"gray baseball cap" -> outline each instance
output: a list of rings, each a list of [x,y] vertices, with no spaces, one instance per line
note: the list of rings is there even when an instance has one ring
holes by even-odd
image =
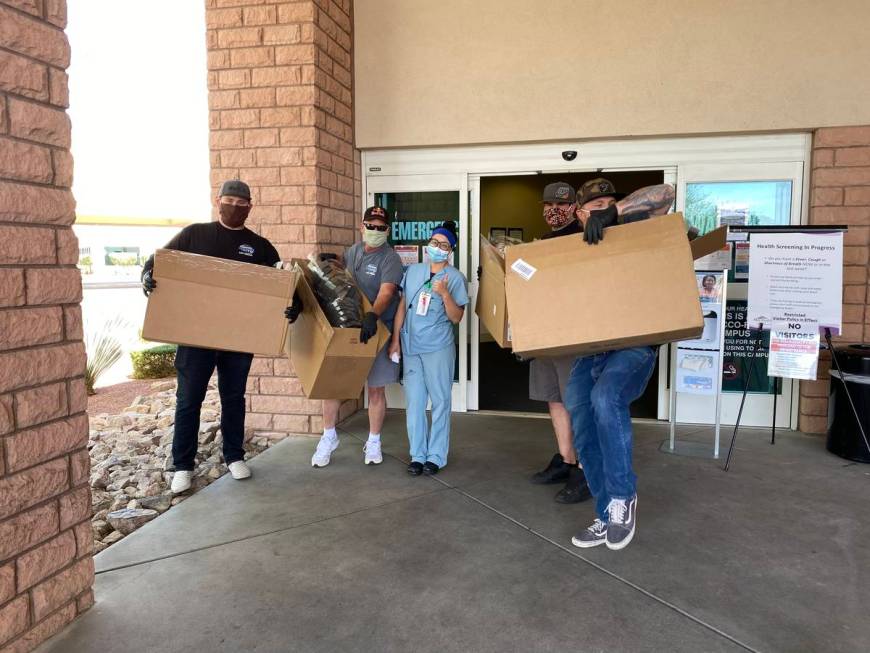
[[[560,202],[571,203],[575,202],[576,194],[573,187],[565,182],[556,182],[546,185],[543,191],[541,202],[551,202],[558,203]]]
[[[240,180],[235,179],[233,180],[228,180],[223,183],[220,190],[219,196],[225,196],[225,195],[243,198],[249,201],[251,200],[251,195],[249,186]]]

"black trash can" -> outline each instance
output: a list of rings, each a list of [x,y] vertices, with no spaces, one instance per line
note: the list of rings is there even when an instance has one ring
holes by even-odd
[[[826,447],[829,451],[843,458],[857,462],[870,463],[870,454],[860,432],[845,391],[846,386],[850,393],[865,433],[870,434],[870,344],[855,344],[836,348],[837,357],[845,379],[841,379],[833,363],[830,371],[831,379],[829,405],[829,428]]]

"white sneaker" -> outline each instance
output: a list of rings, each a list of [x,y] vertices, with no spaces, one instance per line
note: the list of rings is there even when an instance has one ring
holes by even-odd
[[[374,441],[368,440],[364,446],[364,462],[366,465],[373,464],[381,464],[383,460],[380,441]]]
[[[228,468],[232,476],[236,480],[240,480],[250,478],[252,473],[247,464],[243,461],[239,460],[229,464]]]
[[[312,457],[311,462],[312,466],[317,468],[327,466],[330,462],[331,454],[339,445],[339,439],[336,437],[322,435],[320,439],[315,452]]]
[[[193,471],[181,470],[174,473],[171,484],[171,492],[174,494],[179,494],[184,492],[190,488],[193,474]]]

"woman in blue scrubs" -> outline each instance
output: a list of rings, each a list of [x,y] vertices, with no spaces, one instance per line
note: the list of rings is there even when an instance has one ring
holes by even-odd
[[[461,321],[468,301],[467,282],[463,274],[449,264],[450,257],[457,243],[456,224],[450,220],[433,230],[427,249],[429,261],[408,266],[401,284],[403,297],[395,317],[393,336],[389,353],[401,352],[404,359],[404,373],[403,380],[406,397],[406,414],[411,460],[407,470],[410,475],[435,474],[446,464],[449,445],[451,398],[455,361],[454,325]],[[432,402],[431,430],[427,421],[426,410],[429,398]]]

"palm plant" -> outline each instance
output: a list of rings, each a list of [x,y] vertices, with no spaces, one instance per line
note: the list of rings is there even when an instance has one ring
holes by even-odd
[[[122,330],[129,324],[119,316],[110,320],[107,320],[99,330],[88,332],[85,342],[87,357],[87,361],[85,377],[86,387],[88,395],[92,395],[96,393],[94,386],[100,376],[117,362],[123,354],[123,344],[114,334],[114,330]]]

